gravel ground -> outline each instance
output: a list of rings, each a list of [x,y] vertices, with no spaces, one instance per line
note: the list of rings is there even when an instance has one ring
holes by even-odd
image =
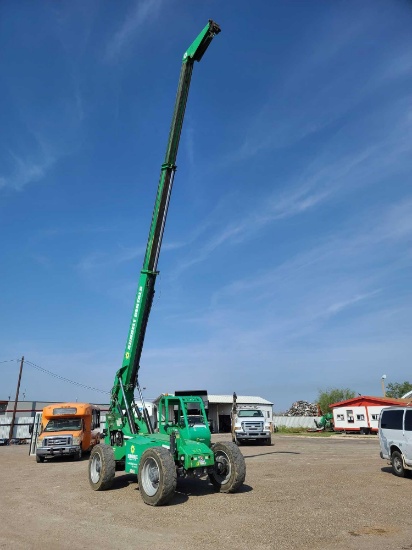
[[[117,472],[114,486],[111,491],[95,492],[88,485],[87,458],[77,463],[63,458],[37,465],[34,457],[28,457],[28,446],[0,447],[0,549],[75,549],[96,546],[99,550],[110,549],[149,548],[157,550],[216,549],[278,549],[371,550],[412,549],[412,530],[409,505],[412,480],[394,477],[385,461],[379,459],[379,444],[376,436],[333,436],[329,438],[302,437],[273,434],[273,447],[241,446],[247,465],[246,483],[239,493],[231,495],[217,494],[206,480],[180,480],[175,498],[168,506],[156,508],[145,505],[141,499],[134,476]],[[227,436],[218,435],[213,440],[228,440]]]

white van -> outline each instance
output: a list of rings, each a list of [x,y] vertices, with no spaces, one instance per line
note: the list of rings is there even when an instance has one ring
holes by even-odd
[[[392,467],[393,473],[398,477],[412,476],[412,407],[405,407],[395,406],[382,409],[380,416],[379,423],[380,457],[389,461]]]

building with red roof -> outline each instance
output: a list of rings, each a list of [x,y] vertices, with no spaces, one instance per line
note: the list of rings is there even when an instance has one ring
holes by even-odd
[[[334,424],[334,429],[336,432],[369,434],[378,432],[379,418],[381,410],[385,407],[397,405],[401,406],[412,405],[412,397],[408,399],[399,399],[383,397],[363,396],[359,396],[354,398],[332,404],[330,406],[333,412]]]

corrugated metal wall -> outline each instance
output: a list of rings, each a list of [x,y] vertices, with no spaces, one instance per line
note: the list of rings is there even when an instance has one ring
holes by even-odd
[[[273,416],[273,422],[275,427],[300,428],[315,428],[316,426],[314,420],[319,420],[319,417],[299,416]]]
[[[13,431],[13,438],[25,439],[29,439],[31,436],[29,428],[33,423],[34,420],[33,417],[20,417],[15,419],[15,423]],[[0,416],[0,438],[9,438],[9,433],[11,421],[11,417]]]

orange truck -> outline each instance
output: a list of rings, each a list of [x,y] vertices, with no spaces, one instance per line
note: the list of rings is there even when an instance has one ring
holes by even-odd
[[[100,409],[91,403],[66,403],[54,404],[47,406],[43,409],[42,416],[41,427],[36,446],[36,463],[44,462],[46,458],[57,456],[72,456],[75,460],[79,460],[84,452],[90,451],[100,440]]]

